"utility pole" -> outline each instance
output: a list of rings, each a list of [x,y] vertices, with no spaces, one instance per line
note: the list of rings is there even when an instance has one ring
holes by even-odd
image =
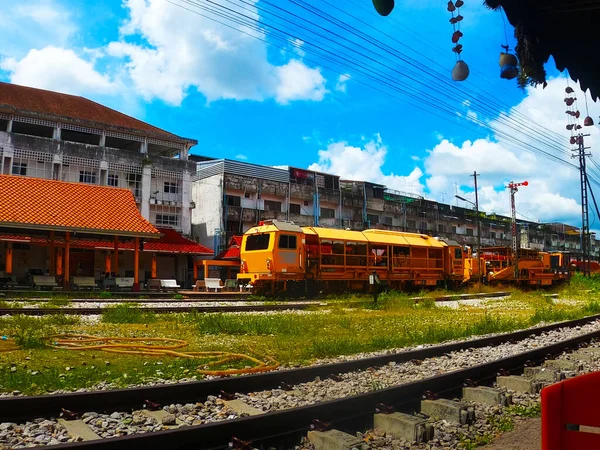
[[[584,138],[590,135],[580,134],[574,137],[578,148],[571,150],[575,153],[573,157],[579,157],[579,163],[581,186],[582,225],[581,228],[581,241],[582,267],[584,276],[590,276],[590,238],[589,219],[588,196],[587,176],[586,167],[586,156],[591,156],[591,154],[584,152],[591,147],[585,147]]]
[[[480,218],[478,202],[478,192],[477,177],[481,174],[477,174],[474,170],[472,177],[474,178],[475,200],[475,205],[477,221],[477,250],[479,279],[479,283],[483,282],[482,281],[481,252],[481,233]]]
[[[511,223],[512,245],[512,262],[514,269],[514,273],[515,281],[518,281],[519,276],[518,261],[517,231],[516,217],[515,194],[518,190],[518,186],[529,186],[527,181],[520,183],[514,183],[512,180],[506,187],[510,189],[511,203]]]

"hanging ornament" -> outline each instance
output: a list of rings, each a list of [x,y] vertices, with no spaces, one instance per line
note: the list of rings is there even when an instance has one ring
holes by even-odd
[[[572,93],[574,93],[574,91],[569,85],[566,89],[565,87],[565,92],[569,94]]]
[[[509,45],[504,45],[500,46],[506,51],[500,53],[500,58],[499,63],[501,70],[500,77],[503,79],[513,79],[518,76],[519,71],[518,68],[518,62],[516,56],[513,54],[509,53]]]
[[[587,101],[587,90],[585,93],[584,91],[586,110],[586,117],[584,120],[584,126],[592,126],[594,125],[594,121],[593,120],[589,114],[589,111]]]
[[[455,81],[464,81],[469,75],[469,68],[467,64],[462,60],[458,60],[454,67],[452,71],[452,79]]]
[[[383,16],[387,16],[391,13],[394,8],[395,4],[394,0],[373,0],[373,4],[376,10],[379,14]]]
[[[464,0],[456,0],[456,2],[448,1],[447,5],[447,9],[451,14],[450,23],[453,27],[453,33],[451,37],[451,42],[456,45],[451,49],[456,55],[457,61],[451,73],[451,76],[454,81],[463,81],[469,76],[469,70],[468,66],[461,58],[461,53],[463,49],[463,45],[458,43],[463,36],[463,34],[460,28],[460,24],[464,18],[460,13],[460,9],[464,4]]]
[[[574,145],[576,142],[576,140],[574,136],[571,136],[570,140],[570,144]]]
[[[503,9],[501,9],[500,12],[502,18],[504,30],[505,38],[505,45],[501,45],[504,51],[500,53],[499,64],[501,69],[500,74],[500,78],[505,79],[511,80],[517,77],[519,73],[517,57],[514,54],[510,53],[510,48],[508,42],[508,37],[506,23]]]

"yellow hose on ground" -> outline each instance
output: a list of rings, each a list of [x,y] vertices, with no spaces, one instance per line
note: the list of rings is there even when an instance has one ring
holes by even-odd
[[[221,376],[239,375],[264,372],[276,369],[280,364],[271,357],[265,356],[266,362],[245,354],[216,351],[198,352],[185,352],[177,350],[187,346],[188,342],[184,340],[167,338],[135,338],[101,337],[79,334],[61,334],[47,337],[50,347],[58,349],[73,350],[99,350],[113,353],[137,355],[164,356],[170,356],[184,358],[191,358],[214,359],[205,363],[203,369],[197,368],[198,372],[206,375]],[[254,367],[239,369],[211,370],[210,367],[219,366],[227,362],[244,360],[253,363]],[[166,343],[169,345],[159,345],[150,343]]]

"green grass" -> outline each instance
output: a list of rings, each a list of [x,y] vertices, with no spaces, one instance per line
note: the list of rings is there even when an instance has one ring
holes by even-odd
[[[25,393],[36,394],[57,389],[74,389],[91,386],[105,380],[119,386],[147,381],[154,378],[175,379],[192,376],[203,361],[178,359],[170,357],[122,355],[101,352],[57,350],[44,347],[48,335],[67,332],[105,336],[132,337],[158,337],[183,339],[190,343],[186,351],[210,351],[215,350],[244,353],[259,357],[267,355],[284,364],[306,364],[316,359],[447,341],[478,335],[522,329],[541,322],[561,321],[600,313],[600,291],[581,294],[581,286],[594,288],[596,281],[575,279],[576,290],[570,287],[563,289],[560,302],[543,295],[546,291],[513,292],[510,298],[493,300],[486,307],[462,306],[458,309],[436,307],[431,297],[441,295],[438,291],[416,304],[411,298],[416,295],[390,291],[381,295],[377,305],[373,305],[370,297],[365,295],[347,295],[330,299],[326,310],[248,314],[205,314],[195,313],[156,315],[147,313],[136,304],[125,304],[105,309],[99,324],[81,323],[75,318],[58,315],[40,318],[18,316],[0,320],[0,335],[8,335],[22,350],[0,354],[0,391],[20,390]],[[509,426],[498,423],[499,428]]]
[[[156,315],[151,312],[145,311],[138,307],[138,303],[132,303],[128,304],[121,304],[104,308],[102,314],[102,322],[116,324],[144,324],[151,323],[156,321]]]

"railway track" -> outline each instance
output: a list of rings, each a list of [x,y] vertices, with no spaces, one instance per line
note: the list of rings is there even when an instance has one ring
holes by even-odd
[[[182,313],[216,313],[239,312],[267,312],[289,310],[304,310],[313,307],[326,305],[312,302],[310,303],[291,303],[272,305],[241,305],[219,306],[174,306],[152,307],[139,307],[141,311],[157,314]],[[59,314],[70,315],[100,315],[108,309],[105,307],[75,308],[60,307],[52,308],[25,307],[23,308],[0,308],[0,316],[5,315],[16,315],[39,316]]]
[[[238,295],[231,296],[223,295],[216,297],[187,297],[184,299],[162,298],[75,298],[67,300],[71,303],[121,303],[125,304],[130,303],[144,303],[151,304],[155,303],[164,304],[200,303],[217,302],[245,302],[249,303],[256,302],[260,302],[260,300],[252,300],[247,296],[242,297]],[[511,292],[500,291],[500,292],[465,294],[454,294],[435,297],[413,297],[412,300],[419,302],[426,300],[433,300],[438,302],[456,301],[483,298],[502,298],[510,296]],[[3,300],[21,303],[43,303],[56,301],[51,298],[3,298]],[[366,303],[371,301],[370,297],[364,301]],[[322,302],[327,298],[321,298]],[[75,291],[74,295],[78,294]]]
[[[510,372],[519,371],[527,363],[541,361],[551,354],[557,354],[567,349],[600,337],[600,330],[593,331],[565,340],[485,363],[375,391],[331,401],[257,415],[145,434],[66,444],[60,448],[95,449],[123,449],[140,446],[153,449],[168,446],[175,449],[192,447],[209,449],[226,447],[234,436],[242,440],[284,448],[287,442],[297,441],[316,419],[342,429],[367,429],[377,404],[384,403],[401,411],[417,408],[424,391],[441,392],[449,396],[460,390],[467,379],[484,383],[494,378],[501,369]],[[600,315],[587,318],[490,337],[356,360],[297,369],[275,371],[265,374],[139,388],[31,397],[9,397],[0,399],[0,422],[29,420],[38,417],[58,417],[61,411],[80,413],[91,411],[129,411],[143,408],[143,404],[158,405],[203,401],[220,393],[227,398],[227,393],[245,393],[278,388],[293,389],[293,385],[313,380],[317,377],[339,379],[339,374],[392,364],[443,356],[455,352],[500,345],[509,342],[516,342],[557,330],[583,326],[600,319]]]

